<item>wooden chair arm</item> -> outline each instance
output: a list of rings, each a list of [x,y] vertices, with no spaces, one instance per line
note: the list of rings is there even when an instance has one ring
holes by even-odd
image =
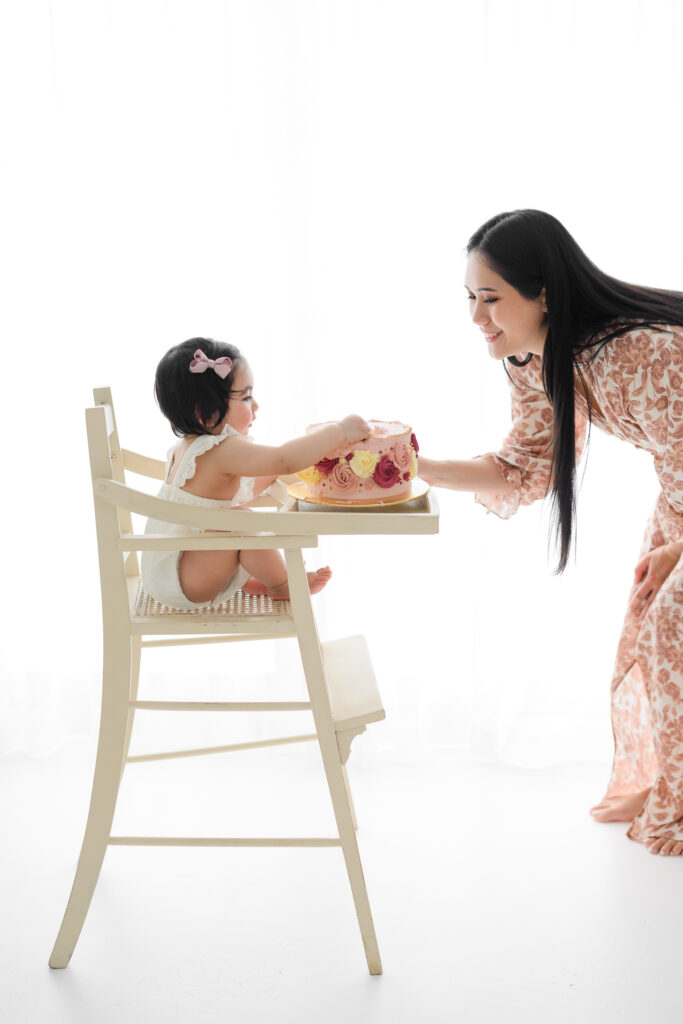
[[[214,509],[182,504],[146,494],[108,477],[98,476],[93,481],[94,497],[113,506],[149,518],[176,524],[243,535],[268,533],[277,536],[316,537],[320,535],[368,535],[433,534],[438,533],[438,507],[432,491],[424,498],[425,510],[408,513],[396,511],[389,505],[386,511],[355,509],[325,511],[276,511],[244,509]]]
[[[293,549],[318,547],[318,537],[274,535],[240,535],[217,532],[181,535],[149,534],[123,534],[118,543],[119,551],[139,551],[236,550],[275,549],[284,548]]]
[[[203,530],[214,530],[244,534],[267,532],[280,535],[291,532],[297,535],[307,534],[305,530],[290,530],[292,519],[297,520],[297,513],[262,512],[248,510],[214,509],[184,504],[153,496],[108,478],[100,477],[93,481],[95,498],[144,517],[181,525],[196,527]]]

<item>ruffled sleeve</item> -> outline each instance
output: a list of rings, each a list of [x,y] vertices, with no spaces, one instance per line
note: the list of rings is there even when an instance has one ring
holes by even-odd
[[[498,451],[489,454],[494,460],[503,480],[514,485],[514,489],[504,494],[488,492],[475,494],[475,501],[503,519],[511,517],[521,505],[530,504],[546,495],[550,478],[552,427],[553,418],[551,405],[543,389],[540,373],[540,359],[535,356],[527,367],[510,369],[512,427]],[[579,460],[585,441],[586,421],[577,408],[575,415],[576,429],[576,460]]]
[[[176,471],[173,483],[177,488],[181,488],[195,475],[197,458],[204,454],[228,438],[241,435],[235,429],[226,424],[220,434],[207,434],[199,435],[188,447],[182,457]],[[168,454],[169,460],[172,456],[174,449],[170,449]],[[170,464],[170,460],[167,466],[167,475]]]

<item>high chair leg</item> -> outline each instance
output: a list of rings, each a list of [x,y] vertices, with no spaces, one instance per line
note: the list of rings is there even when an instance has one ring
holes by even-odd
[[[302,554],[300,550],[286,549],[285,554],[292,611],[297,629],[297,636],[323,762],[365,952],[370,975],[382,974],[382,965],[354,828],[354,815],[351,807],[332,718],[322,658]]]
[[[346,765],[342,764],[342,770],[345,784],[346,792],[354,828],[357,832],[358,827],[357,818],[354,804],[350,787]]]
[[[131,639],[131,666],[130,689],[130,701],[137,701],[138,691],[141,656],[141,638],[134,635]],[[121,778],[124,771],[129,750],[133,727],[135,714],[135,708],[129,707],[127,719],[127,723],[122,762],[121,767]]]
[[[102,703],[99,738],[90,807],[83,842],[72,889],[65,913],[49,962],[52,968],[65,968],[69,962],[87,915],[107,847],[116,804],[127,732],[132,659],[131,645],[127,637],[111,637],[108,643],[105,631]]]

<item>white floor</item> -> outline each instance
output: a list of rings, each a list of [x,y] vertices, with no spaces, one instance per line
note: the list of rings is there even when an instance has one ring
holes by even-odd
[[[196,1022],[307,1024],[440,1022],[547,1024],[636,1024],[679,1021],[683,1012],[683,859],[656,858],[624,837],[625,825],[596,826],[586,809],[601,792],[607,766],[583,764],[533,772],[472,762],[467,755],[450,751],[421,762],[401,763],[387,751],[365,761],[360,737],[350,768],[360,827],[358,835],[384,966],[383,977],[368,976],[340,850],[110,849],[79,944],[67,970],[50,971],[47,960],[71,884],[89,797],[93,750],[78,744],[46,759],[6,758],[0,761],[0,810],[4,836],[1,855],[0,1016],[5,1024],[117,1024]],[[114,831],[168,834],[333,834],[316,748],[308,746],[129,766]]]

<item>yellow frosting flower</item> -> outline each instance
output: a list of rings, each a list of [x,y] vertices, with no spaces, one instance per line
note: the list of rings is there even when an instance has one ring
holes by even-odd
[[[296,475],[303,481],[310,484],[317,484],[320,479],[320,472],[314,465],[306,469],[299,472]]]
[[[359,450],[354,452],[353,457],[349,460],[349,464],[354,472],[359,478],[364,479],[370,477],[373,473],[376,465],[379,460],[379,456],[367,450]]]
[[[418,469],[418,459],[413,449],[412,453],[410,467],[409,471],[411,480],[417,475]]]

